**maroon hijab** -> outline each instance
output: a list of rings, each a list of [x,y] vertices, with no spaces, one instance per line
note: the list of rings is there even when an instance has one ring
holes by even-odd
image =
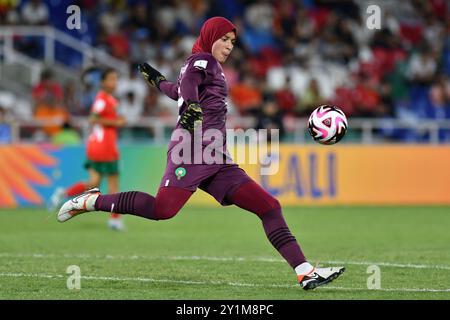
[[[213,43],[222,37],[229,32],[233,30],[236,34],[236,28],[228,19],[221,17],[214,17],[207,20],[203,25],[201,29],[200,34],[192,48],[192,54],[201,52],[212,53],[212,47]]]

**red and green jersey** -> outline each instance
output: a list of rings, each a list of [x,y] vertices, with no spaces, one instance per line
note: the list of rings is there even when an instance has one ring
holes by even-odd
[[[118,133],[116,127],[108,126],[104,126],[100,124],[95,124],[92,129],[87,141],[87,158],[92,161],[103,162],[119,160],[119,154],[117,140]],[[99,118],[112,120],[119,118],[116,110],[118,102],[113,96],[104,91],[100,91],[95,98],[91,111],[91,116],[93,115]]]

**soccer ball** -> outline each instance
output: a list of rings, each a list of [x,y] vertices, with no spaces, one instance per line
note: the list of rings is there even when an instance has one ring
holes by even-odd
[[[348,126],[347,119],[343,111],[336,106],[322,105],[313,111],[309,118],[308,125],[308,131],[309,133],[315,141],[321,144],[330,145],[337,143],[341,140],[347,131]]]

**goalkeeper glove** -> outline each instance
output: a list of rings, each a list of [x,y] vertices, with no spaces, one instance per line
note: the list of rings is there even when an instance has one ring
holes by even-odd
[[[195,102],[189,102],[187,108],[180,117],[180,118],[179,122],[182,127],[187,130],[192,131],[202,123],[203,119],[203,113],[199,103]]]
[[[143,63],[138,65],[138,69],[148,83],[153,86],[158,88],[159,90],[159,85],[161,81],[166,81],[166,79],[162,74],[147,63]]]

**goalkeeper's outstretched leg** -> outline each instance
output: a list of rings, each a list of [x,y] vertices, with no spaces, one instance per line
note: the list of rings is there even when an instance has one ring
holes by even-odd
[[[87,212],[96,211],[113,212],[121,214],[130,214],[153,220],[165,220],[174,217],[185,204],[192,194],[190,190],[174,187],[163,187],[159,189],[158,194],[154,197],[146,193],[135,191],[124,192],[106,195],[101,194],[98,188],[93,188],[74,198],[65,202],[59,211],[56,219],[60,222],[64,222],[76,216]]]
[[[242,184],[234,190],[232,194],[228,196],[228,201],[246,210],[253,212],[261,219],[266,236],[275,249],[279,252],[295,271],[297,275],[298,282],[303,289],[308,290],[327,284],[340,276],[345,271],[345,267],[317,268],[310,264],[307,260],[295,238],[292,234],[282,214],[282,210],[279,202],[271,195],[254,181],[249,181]]]

